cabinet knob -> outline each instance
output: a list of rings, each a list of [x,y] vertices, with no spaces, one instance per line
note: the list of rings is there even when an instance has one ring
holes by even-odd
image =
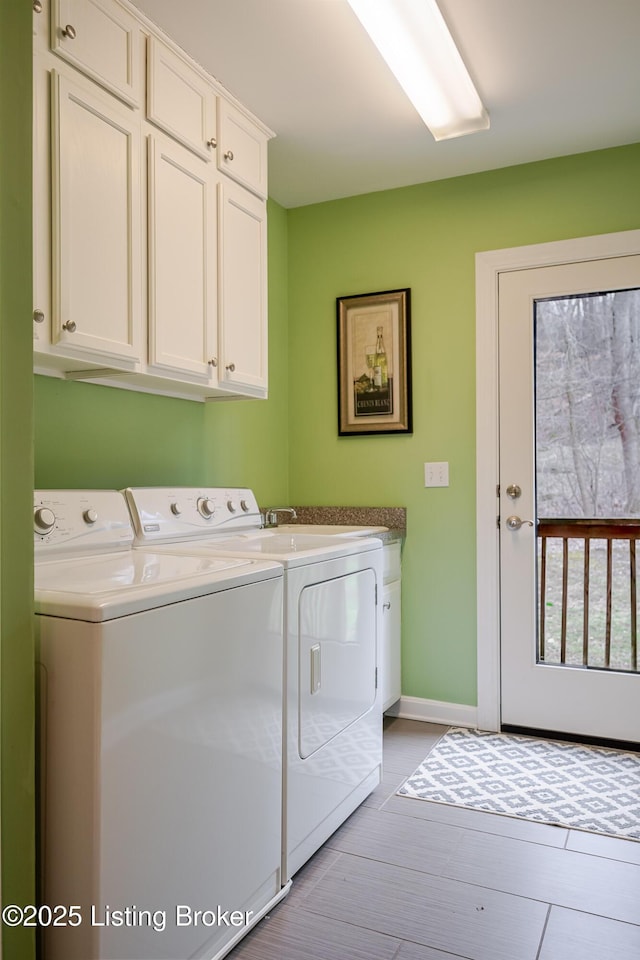
[[[389,601],[383,603],[383,611],[391,608],[391,602]]]
[[[63,329],[70,333],[74,333],[76,330],[76,321],[70,320],[61,325]]]
[[[38,14],[42,13],[43,7],[41,0],[34,0],[33,5],[33,11],[37,14]]]
[[[217,147],[217,141],[215,137],[211,137],[207,142],[207,146],[213,149]]]
[[[229,161],[233,161],[234,157],[233,151],[229,150],[224,153],[224,159]]]
[[[72,40],[76,39],[77,34],[75,29],[72,24],[67,24],[62,31],[62,36]]]
[[[208,361],[208,364],[213,367],[217,367],[218,361],[217,362],[217,358],[214,357]]]
[[[235,363],[231,363],[227,365],[226,366],[226,370],[233,372],[235,371]]]
[[[45,315],[43,311],[39,309],[35,309],[33,312],[33,321],[37,323],[43,323],[45,319]]]

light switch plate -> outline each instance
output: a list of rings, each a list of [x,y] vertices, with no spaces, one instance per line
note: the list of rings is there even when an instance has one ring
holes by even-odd
[[[425,487],[447,487],[449,484],[449,462],[429,462],[424,464]]]

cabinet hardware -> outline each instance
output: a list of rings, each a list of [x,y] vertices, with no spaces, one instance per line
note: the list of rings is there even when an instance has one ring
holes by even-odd
[[[33,11],[38,14],[42,13],[43,7],[41,0],[34,0],[33,5]]]
[[[207,142],[207,146],[213,149],[217,146],[217,141],[215,137],[211,137]]]
[[[45,315],[43,311],[39,309],[35,309],[33,312],[33,318],[34,322],[38,323],[42,323],[45,319]]]
[[[212,366],[213,367],[217,367],[217,362],[218,364],[217,358],[213,358],[208,361],[208,365]]]
[[[72,24],[67,24],[62,31],[62,36],[72,40],[76,39],[77,34],[75,29]]]
[[[387,601],[383,603],[383,611],[391,608],[391,602],[389,601]]]
[[[229,150],[224,153],[224,159],[230,161],[234,160],[234,156],[233,151]]]
[[[76,321],[70,320],[61,325],[63,329],[70,333],[74,333],[76,330]]]
[[[235,363],[231,363],[226,366],[226,370],[233,372],[235,371]]]

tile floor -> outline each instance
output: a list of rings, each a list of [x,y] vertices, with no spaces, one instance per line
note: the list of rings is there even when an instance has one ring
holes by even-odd
[[[296,875],[290,895],[229,955],[230,960],[544,960],[640,960],[640,843],[606,837],[396,796],[397,787],[411,774],[446,728],[436,725],[398,719],[386,719],[384,739],[384,776],[382,784]]]

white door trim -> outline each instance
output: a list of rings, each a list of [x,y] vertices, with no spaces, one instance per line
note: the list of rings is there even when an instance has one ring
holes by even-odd
[[[478,728],[495,731],[500,730],[500,627],[499,604],[499,534],[496,521],[498,506],[496,494],[499,473],[498,392],[498,277],[504,272],[640,253],[640,229],[622,232],[476,253],[476,470],[477,602],[477,662]]]

